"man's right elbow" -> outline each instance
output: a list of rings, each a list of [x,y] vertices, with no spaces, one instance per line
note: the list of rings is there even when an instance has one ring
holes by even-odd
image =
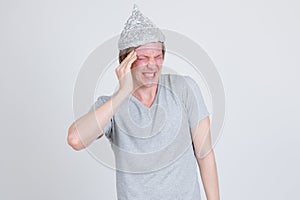
[[[67,140],[68,144],[75,150],[78,151],[84,149],[84,146],[77,133],[77,129],[72,125],[69,129],[68,131],[68,135]]]

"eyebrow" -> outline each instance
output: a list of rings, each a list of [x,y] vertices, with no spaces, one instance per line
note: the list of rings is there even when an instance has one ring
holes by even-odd
[[[137,57],[150,57],[143,54],[142,54]],[[159,54],[153,57],[163,56],[162,55],[162,53]]]

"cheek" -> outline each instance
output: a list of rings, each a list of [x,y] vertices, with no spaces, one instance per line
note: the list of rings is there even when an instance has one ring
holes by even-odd
[[[131,71],[131,73],[135,75],[139,74],[141,70],[142,69],[141,64],[136,61],[132,64]]]
[[[134,69],[134,71],[139,72],[139,71],[143,71],[147,65],[147,63],[139,61],[136,61],[132,67],[131,69]]]
[[[144,64],[139,61],[134,61],[136,62],[133,62],[131,69],[138,70],[139,70],[139,68]]]
[[[158,60],[157,63],[160,67],[161,66],[163,62],[162,58],[161,60]]]
[[[163,61],[163,58],[161,57],[157,58],[156,57],[155,61],[157,65],[162,65]]]

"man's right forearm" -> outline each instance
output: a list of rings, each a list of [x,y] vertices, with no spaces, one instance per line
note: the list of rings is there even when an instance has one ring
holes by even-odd
[[[84,115],[73,123],[70,127],[68,131],[68,143],[72,148],[76,150],[80,150],[85,148],[91,144],[94,140],[103,134],[103,129],[105,126],[113,116],[126,97],[129,94],[120,90],[115,93],[112,97],[100,106],[94,110]]]
[[[137,59],[136,53],[133,49],[120,64],[115,70],[117,76],[119,81],[119,90],[107,101],[102,105],[97,108],[94,112],[92,111],[83,116],[74,122],[70,127],[68,133],[68,143],[76,150],[80,150],[90,145],[95,139],[103,134],[103,129],[105,126],[113,116],[116,111],[124,100],[133,90],[133,82],[131,72],[131,67],[133,62]]]

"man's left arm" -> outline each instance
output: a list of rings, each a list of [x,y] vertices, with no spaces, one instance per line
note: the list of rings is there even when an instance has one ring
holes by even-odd
[[[207,117],[203,119],[193,127],[191,128],[192,138],[194,148],[194,152],[196,157],[204,188],[207,200],[218,200],[220,199],[218,179],[216,163],[213,149],[211,144],[210,123],[210,119],[211,118]]]

